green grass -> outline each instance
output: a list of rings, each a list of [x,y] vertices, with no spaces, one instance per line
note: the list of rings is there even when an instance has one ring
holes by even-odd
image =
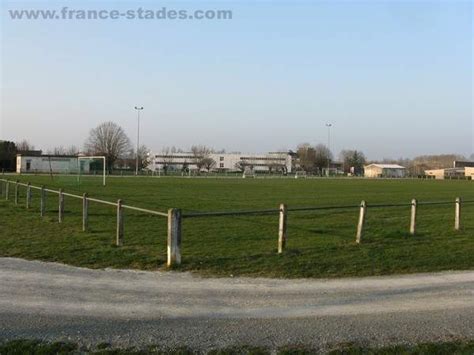
[[[369,205],[365,234],[362,245],[354,244],[358,209],[290,213],[288,219],[288,243],[284,255],[277,255],[278,216],[242,216],[185,219],[183,223],[182,257],[183,263],[179,269],[198,272],[204,275],[244,275],[274,277],[329,277],[358,276],[468,269],[474,268],[474,203],[463,205],[463,228],[460,232],[453,231],[454,205],[419,206],[418,215],[418,235],[412,238],[408,233],[409,207],[370,209],[370,204],[383,203],[408,203],[413,198],[423,201],[453,201],[458,196],[474,201],[474,181],[449,181],[329,179],[204,179],[135,177],[109,178],[107,187],[100,186],[100,178],[84,178],[80,185],[73,177],[57,177],[53,180],[44,176],[20,176],[20,180],[53,188],[62,187],[67,192],[80,194],[87,191],[91,197],[115,201],[120,197],[126,204],[162,211],[172,207],[179,208],[186,212],[277,208],[281,202],[291,207],[338,205],[358,205],[363,198]],[[39,218],[39,193],[34,189],[32,209],[28,211],[24,207],[25,188],[21,188],[20,206],[0,198],[0,255],[52,261],[93,268],[113,267],[117,268],[156,269],[163,268],[166,260],[166,218],[125,210],[125,235],[123,248],[114,246],[115,230],[115,209],[109,206],[90,203],[90,231],[81,233],[81,201],[66,197],[65,223],[57,224],[57,195],[48,194],[47,213],[44,219]]]
[[[140,355],[149,354],[172,355],[195,355],[203,353],[194,351],[185,347],[181,348],[164,350],[158,346],[150,346],[145,349],[137,349],[133,348],[123,349],[115,349],[108,346],[98,346],[94,349],[82,348],[73,343],[55,342],[52,343],[33,340],[16,340],[7,342],[0,343],[0,354],[6,355],[27,354],[35,355],[72,354],[119,355]],[[326,353],[332,355],[431,355],[435,354],[466,355],[472,355],[474,352],[474,341],[452,341],[454,342],[434,343],[425,343],[411,346],[405,345],[398,345],[379,348],[360,347],[355,345],[340,346],[333,350]],[[316,350],[303,346],[291,346],[280,348],[275,353],[265,348],[245,346],[227,348],[211,350],[206,354],[211,355],[265,355],[273,353],[280,355],[307,355],[316,353]]]

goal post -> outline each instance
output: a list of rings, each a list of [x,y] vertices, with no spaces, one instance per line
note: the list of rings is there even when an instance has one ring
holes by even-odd
[[[82,172],[81,165],[81,160],[99,160],[99,159],[103,161],[103,175],[102,182],[103,186],[106,186],[106,157],[104,156],[79,156],[78,159],[78,181],[80,181],[81,173]]]

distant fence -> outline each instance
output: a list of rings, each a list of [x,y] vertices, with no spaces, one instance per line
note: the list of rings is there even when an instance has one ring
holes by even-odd
[[[34,186],[29,183],[23,183],[6,179],[0,179],[0,196],[4,196],[6,200],[10,200],[12,185],[15,206],[19,204],[19,187],[26,187],[26,199],[25,204],[27,209],[31,209],[32,189],[40,190],[40,216],[45,217],[46,196],[48,192],[58,195],[58,223],[62,223],[64,215],[65,197],[73,198],[82,200],[82,231],[88,231],[89,207],[89,201],[114,207],[116,211],[116,246],[122,246],[124,239],[124,225],[123,210],[126,209],[167,218],[167,266],[169,267],[181,264],[182,219],[232,216],[257,215],[279,215],[278,230],[278,254],[283,253],[287,243],[287,217],[289,212],[321,211],[355,209],[359,209],[359,216],[356,228],[356,235],[355,242],[360,245],[363,240],[366,218],[368,209],[399,207],[406,207],[410,209],[409,235],[415,236],[417,228],[417,207],[423,205],[454,205],[454,230],[461,230],[461,213],[463,204],[474,203],[474,200],[463,200],[459,197],[452,201],[420,202],[413,198],[410,203],[380,204],[368,205],[364,200],[358,205],[321,206],[313,207],[300,207],[290,208],[285,204],[280,204],[279,208],[241,211],[225,211],[182,213],[181,209],[173,208],[169,209],[167,213],[127,205],[120,199],[114,202],[93,198],[86,193],[79,195],[64,192],[63,189],[55,190],[44,187]]]

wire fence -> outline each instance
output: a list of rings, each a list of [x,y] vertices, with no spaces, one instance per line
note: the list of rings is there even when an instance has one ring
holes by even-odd
[[[181,264],[182,220],[204,220],[204,224],[210,224],[209,220],[216,218],[226,218],[237,219],[250,216],[278,216],[278,229],[277,248],[279,255],[285,252],[288,236],[288,215],[307,212],[320,212],[324,214],[329,211],[333,214],[345,211],[358,211],[355,241],[358,245],[363,243],[368,210],[399,208],[407,208],[410,213],[408,233],[414,236],[417,232],[418,206],[454,206],[454,230],[460,230],[462,225],[461,215],[462,205],[473,204],[474,200],[463,200],[459,197],[452,201],[419,201],[414,199],[406,203],[389,203],[369,204],[362,200],[360,204],[325,206],[289,207],[285,204],[280,204],[280,208],[225,211],[208,211],[204,212],[194,211],[185,212],[177,208],[171,208],[164,212],[125,204],[123,200],[119,199],[114,202],[89,196],[87,193],[77,194],[66,192],[62,189],[58,190],[7,179],[0,179],[0,195],[6,200],[13,200],[15,205],[20,205],[20,197],[25,205],[26,209],[33,209],[33,194],[38,202],[37,206],[41,217],[45,217],[49,205],[49,211],[53,203],[47,194],[56,195],[57,200],[57,223],[64,223],[66,196],[71,201],[76,201],[81,204],[82,216],[82,231],[87,232],[89,228],[89,217],[91,213],[91,203],[107,208],[114,207],[116,216],[115,227],[115,245],[121,247],[124,243],[124,209],[140,214],[167,218],[167,263],[169,267]],[[22,196],[21,187],[26,191]],[[110,214],[106,215],[110,220]]]

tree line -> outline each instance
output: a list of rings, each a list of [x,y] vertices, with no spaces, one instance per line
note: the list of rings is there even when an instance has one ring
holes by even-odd
[[[297,159],[297,164],[294,168],[310,174],[322,174],[325,168],[336,166],[346,174],[362,175],[364,165],[371,163],[393,163],[401,165],[407,168],[410,175],[423,175],[425,170],[451,167],[454,160],[468,160],[463,156],[455,154],[425,155],[419,156],[412,159],[401,158],[397,159],[383,159],[379,161],[368,161],[363,151],[352,149],[344,149],[339,153],[337,165],[331,150],[324,144],[312,145],[308,143],[302,143],[297,146],[296,151],[288,151],[281,154],[291,154]],[[83,147],[83,153],[87,155],[106,156],[107,168],[110,172],[114,169],[134,169],[137,155],[126,132],[116,123],[110,121],[102,123],[90,131]],[[0,141],[0,168],[4,171],[14,171],[16,167],[16,154],[38,154],[34,146],[26,140],[17,142]],[[216,169],[217,163],[211,156],[212,153],[225,153],[225,150],[217,151],[204,145],[193,145],[189,151],[192,157],[191,161],[182,163],[181,170],[188,171],[190,163],[194,165],[200,170],[210,171]],[[165,172],[175,165],[175,153],[185,153],[181,148],[167,147],[162,149],[161,162]],[[265,165],[270,172],[286,173],[286,165],[278,155],[271,155]],[[139,171],[145,168],[150,164],[149,150],[145,145],[141,145],[138,150],[138,157]],[[75,146],[64,147],[60,146],[47,151],[47,154],[56,155],[78,155],[80,150]],[[241,171],[248,169],[253,170],[255,163],[249,158],[237,162],[234,168]],[[474,160],[474,154],[469,158]]]

